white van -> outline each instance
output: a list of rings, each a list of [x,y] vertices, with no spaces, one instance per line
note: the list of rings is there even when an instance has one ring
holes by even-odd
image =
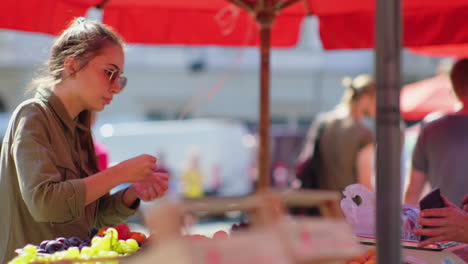
[[[193,119],[189,120],[159,121],[143,121],[124,123],[103,124],[95,129],[95,139],[104,145],[109,153],[109,166],[141,154],[150,154],[160,158],[164,158],[165,163],[169,170],[172,177],[170,193],[180,195],[181,185],[181,171],[189,156],[195,152],[199,153],[199,161],[202,174],[203,188],[206,194],[216,190],[217,195],[225,196],[244,195],[252,192],[252,182],[249,173],[256,157],[256,141],[254,136],[250,134],[245,126],[241,123],[236,121],[205,119]]]

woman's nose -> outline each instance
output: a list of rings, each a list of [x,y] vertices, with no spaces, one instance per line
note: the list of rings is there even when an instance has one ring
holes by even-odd
[[[112,83],[111,81],[110,89],[112,93],[117,94],[121,92],[121,90],[119,86],[119,82],[117,81],[113,81]]]

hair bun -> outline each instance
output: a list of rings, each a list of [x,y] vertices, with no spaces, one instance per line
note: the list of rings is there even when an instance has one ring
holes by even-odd
[[[353,89],[352,86],[353,79],[351,77],[347,76],[342,79],[342,84],[345,88],[352,89]]]
[[[355,89],[359,89],[360,90],[365,88],[373,84],[374,82],[374,81],[371,75],[367,74],[361,74],[357,76],[352,80],[352,84],[351,84]]]

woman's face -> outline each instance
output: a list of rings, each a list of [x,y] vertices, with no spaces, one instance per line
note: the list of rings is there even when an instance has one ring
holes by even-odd
[[[124,59],[124,54],[122,48],[115,44],[110,44],[101,49],[97,56],[90,60],[86,66],[76,74],[77,85],[75,91],[78,101],[85,110],[98,111],[103,110],[105,106],[111,103],[113,96],[121,91],[119,85],[119,78],[123,71]],[[113,73],[113,79],[110,78]]]

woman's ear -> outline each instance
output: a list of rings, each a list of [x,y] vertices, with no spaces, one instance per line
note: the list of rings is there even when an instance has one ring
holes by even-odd
[[[67,57],[64,61],[64,70],[68,77],[69,76],[73,75],[77,72],[78,68],[78,62],[75,58],[71,57]]]

